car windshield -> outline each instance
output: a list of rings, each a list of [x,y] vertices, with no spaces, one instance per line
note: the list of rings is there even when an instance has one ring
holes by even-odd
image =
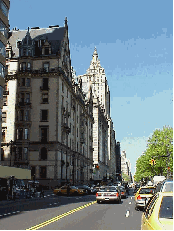
[[[110,191],[108,192],[113,192],[117,191],[115,187],[102,187],[104,188],[100,188],[99,192],[105,192]]]
[[[162,191],[165,192],[173,192],[173,182],[169,183],[166,183],[163,188]]]
[[[155,189],[153,188],[144,188],[140,189],[139,195],[140,194],[153,194]]]
[[[162,201],[159,214],[159,218],[164,218],[173,219],[173,196],[164,196]]]
[[[77,187],[73,186],[70,187],[73,189],[77,189]]]

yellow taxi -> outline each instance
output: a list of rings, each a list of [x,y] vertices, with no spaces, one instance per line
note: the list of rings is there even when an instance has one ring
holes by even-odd
[[[157,192],[149,202],[145,210],[142,215],[141,224],[141,230],[173,230],[173,192]]]
[[[59,188],[54,189],[53,192],[55,195],[67,195],[67,185],[63,186]],[[68,186],[70,187],[70,191],[69,194],[72,195],[84,195],[84,193],[83,189],[79,189],[74,186]]]
[[[149,199],[152,197],[155,192],[155,187],[151,186],[142,186],[144,187],[140,187],[140,188],[135,194],[135,209],[137,209],[141,207],[142,208],[144,208]]]

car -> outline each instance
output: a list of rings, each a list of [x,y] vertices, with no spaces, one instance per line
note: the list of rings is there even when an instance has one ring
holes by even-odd
[[[149,203],[148,203],[146,208],[142,215],[141,222],[141,230],[161,230],[159,229],[166,230],[173,230],[173,192],[157,192],[153,197]]]
[[[63,186],[59,188],[54,189],[53,192],[54,194],[59,195],[67,195],[67,185],[66,185],[64,186]],[[68,194],[73,195],[78,195],[79,193],[78,187],[77,189],[75,186],[70,186],[70,193]]]
[[[173,193],[173,180],[164,180],[163,182],[159,182],[156,187],[156,190],[154,191],[159,192],[171,192],[172,191]]]
[[[155,187],[151,186],[144,186],[140,188],[135,194],[135,208],[136,210],[141,207],[142,208],[144,208],[148,201],[152,197],[155,192]]]
[[[116,202],[121,203],[121,194],[120,192],[116,187],[112,186],[102,186],[96,194],[96,199],[97,203],[106,202]]]
[[[126,190],[124,186],[120,186],[119,189],[120,187],[121,194],[121,198],[126,198],[127,197],[126,192]]]
[[[82,185],[78,185],[74,187],[78,188],[78,194],[83,195],[87,195],[88,193],[88,192],[87,188]]]

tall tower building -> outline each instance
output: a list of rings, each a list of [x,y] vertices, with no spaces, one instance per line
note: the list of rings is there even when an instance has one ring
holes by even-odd
[[[2,127],[2,121],[4,114],[2,116],[3,98],[3,93],[5,81],[5,76],[6,58],[6,51],[5,49],[7,42],[9,27],[9,20],[8,18],[10,5],[10,1],[8,0],[0,0],[0,130]],[[1,142],[2,137],[0,131],[0,144]],[[0,156],[0,162],[1,160],[1,154]]]
[[[115,137],[115,133],[113,129],[113,124],[112,120],[110,116],[110,92],[104,68],[101,66],[100,61],[98,57],[97,49],[95,48],[93,53],[91,62],[89,67],[84,75],[79,75],[78,78],[82,80],[82,84],[84,92],[88,85],[92,86],[92,90],[94,97],[94,105],[93,103],[94,108],[93,110],[94,114],[94,118],[95,124],[94,122],[93,137],[93,146],[94,150],[93,155],[93,160],[95,165],[100,165],[99,168],[100,171],[95,171],[94,178],[98,175],[97,180],[108,178],[110,176],[116,176],[116,159],[115,144],[116,146]]]

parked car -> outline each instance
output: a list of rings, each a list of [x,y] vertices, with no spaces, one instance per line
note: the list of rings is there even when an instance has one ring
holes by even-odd
[[[82,185],[76,185],[78,186],[74,186],[79,189],[78,194],[83,195],[87,195],[88,193],[88,189]]]
[[[97,190],[98,191],[95,185],[93,185],[90,187],[91,193],[92,194],[96,194]]]
[[[166,230],[173,230],[173,192],[160,192],[156,193],[148,204],[145,210],[142,215],[141,224],[141,230],[161,230],[159,229]]]
[[[53,190],[53,193],[57,195],[67,195],[67,185],[66,185],[64,186],[63,186],[59,188],[57,188]],[[78,195],[80,191],[74,186],[70,186],[70,190],[69,194],[72,195]]]
[[[116,202],[120,203],[121,201],[121,194],[120,192],[116,187],[112,186],[102,186],[96,194],[96,199],[98,204],[99,203],[109,201]]]
[[[137,209],[141,207],[142,208],[144,208],[148,201],[153,195],[155,192],[155,187],[151,186],[148,186],[144,187],[144,186],[140,188],[137,192],[136,194],[135,192],[135,209]]]

